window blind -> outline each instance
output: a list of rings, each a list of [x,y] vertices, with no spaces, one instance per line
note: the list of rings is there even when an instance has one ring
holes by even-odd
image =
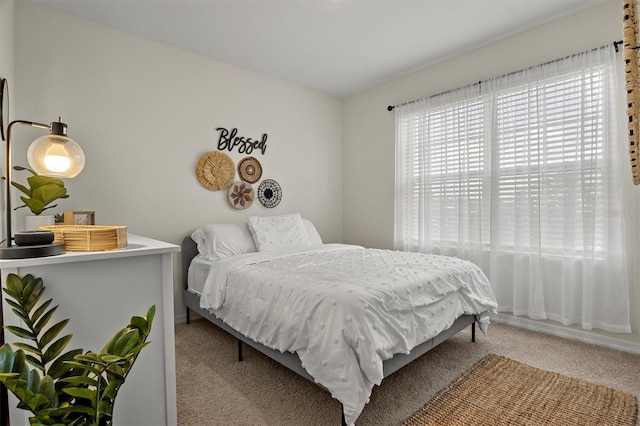
[[[473,260],[488,274],[503,310],[542,319],[549,318],[568,324],[581,323],[587,329],[595,326],[612,331],[629,331],[628,292],[623,217],[615,212],[623,212],[620,140],[619,88],[617,84],[618,61],[611,46],[566,58],[396,107],[396,153],[395,248],[453,255]],[[604,300],[614,301],[618,314],[608,315]],[[568,306],[563,306],[557,300],[567,300]]]

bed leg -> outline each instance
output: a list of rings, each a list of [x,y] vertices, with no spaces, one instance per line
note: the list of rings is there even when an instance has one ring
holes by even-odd
[[[474,321],[471,326],[471,342],[474,343],[476,342],[475,331],[476,333],[476,324]]]
[[[341,406],[341,425],[343,426],[347,426],[344,413],[344,407],[342,403]]]
[[[237,339],[238,351],[238,361],[241,362],[243,361],[243,350],[242,341],[239,339]]]
[[[190,324],[190,310],[187,306],[186,311],[186,323],[189,324]]]

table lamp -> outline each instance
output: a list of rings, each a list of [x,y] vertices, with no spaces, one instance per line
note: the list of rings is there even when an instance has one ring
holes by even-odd
[[[81,147],[74,141],[67,136],[67,125],[59,120],[48,125],[30,121],[18,120],[10,122],[6,129],[4,186],[5,192],[5,242],[0,247],[0,259],[15,259],[39,257],[56,255],[64,253],[64,244],[13,245],[10,190],[11,186],[11,158],[12,130],[14,126],[20,125],[49,130],[50,134],[37,138],[29,147],[27,153],[27,159],[32,169],[40,175],[61,178],[72,178],[78,175],[84,167],[85,157]],[[6,79],[2,79],[0,91],[0,111],[4,111],[8,92]],[[4,128],[5,112],[0,112],[0,134],[4,137]]]

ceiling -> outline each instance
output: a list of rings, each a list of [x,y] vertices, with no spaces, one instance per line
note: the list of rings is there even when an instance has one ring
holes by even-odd
[[[339,97],[347,97],[423,67],[585,8],[591,7],[606,0],[58,0],[28,0],[33,3],[199,54]]]

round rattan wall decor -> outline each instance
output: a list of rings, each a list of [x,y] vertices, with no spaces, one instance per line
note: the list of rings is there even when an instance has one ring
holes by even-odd
[[[241,181],[233,182],[228,191],[228,199],[232,207],[240,210],[248,208],[253,202],[255,198],[255,193],[253,188],[251,184],[246,182]]]
[[[252,183],[256,182],[261,178],[262,174],[262,167],[259,161],[254,157],[249,156],[242,159],[238,164],[238,173],[241,179],[247,182]]]
[[[210,190],[215,191],[229,188],[233,182],[235,177],[235,169],[234,164],[230,157],[223,153],[212,151],[202,156],[196,168],[196,174],[199,181],[203,186]]]
[[[282,196],[282,191],[280,186],[275,180],[269,179],[264,179],[260,184],[258,190],[258,198],[260,202],[263,206],[267,208],[271,208],[275,207],[280,203]]]

